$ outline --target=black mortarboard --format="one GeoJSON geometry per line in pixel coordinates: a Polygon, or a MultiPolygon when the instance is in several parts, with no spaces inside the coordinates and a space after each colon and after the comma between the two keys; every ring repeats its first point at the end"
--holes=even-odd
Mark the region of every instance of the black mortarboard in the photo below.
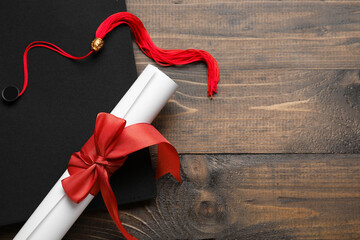
{"type": "MultiPolygon", "coordinates": [[[[92,134],[97,114],[101,112],[110,112],[128,89],[136,78],[136,68],[134,60],[130,31],[126,26],[121,26],[106,38],[106,47],[102,51],[81,61],[72,61],[46,49],[38,48],[28,54],[29,86],[25,94],[18,100],[10,104],[5,101],[0,101],[0,186],[1,192],[0,203],[1,209],[0,226],[26,220],[39,204],[65,170],[71,154],[78,151],[92,134]]],[[[2,38],[0,46],[0,90],[12,85],[20,89],[23,83],[23,67],[22,56],[27,45],[32,41],[43,40],[54,43],[73,55],[80,56],[85,55],[88,51],[96,29],[103,20],[114,12],[125,11],[125,1],[111,0],[69,0],[57,1],[35,0],[0,1],[0,15],[2,38]]],[[[148,199],[155,196],[155,184],[148,150],[143,150],[131,155],[126,163],[109,179],[119,204],[148,199]]],[[[103,205],[102,199],[98,196],[89,207],[95,208],[103,205]]],[[[9,96],[14,92],[3,92],[9,96]]]]}

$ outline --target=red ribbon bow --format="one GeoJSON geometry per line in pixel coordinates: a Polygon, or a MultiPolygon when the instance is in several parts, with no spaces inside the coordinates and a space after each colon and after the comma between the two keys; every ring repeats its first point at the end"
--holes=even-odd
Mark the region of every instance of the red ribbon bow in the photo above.
{"type": "Polygon", "coordinates": [[[180,163],[178,154],[176,150],[152,125],[144,123],[135,124],[125,128],[126,121],[113,115],[105,113],[99,113],[97,117],[94,134],[86,143],[79,152],[72,154],[68,167],[68,171],[70,176],[62,180],[62,185],[66,193],[71,200],[78,203],[85,199],[89,193],[95,196],[100,190],[106,206],[113,220],[126,239],[136,239],[123,228],[119,218],[117,203],[116,199],[109,182],[109,177],[119,168],[123,165],[128,155],[131,153],[150,146],[158,144],[158,156],[156,172],[156,179],[167,173],[171,173],[177,181],[181,182],[180,171],[180,163]]]}

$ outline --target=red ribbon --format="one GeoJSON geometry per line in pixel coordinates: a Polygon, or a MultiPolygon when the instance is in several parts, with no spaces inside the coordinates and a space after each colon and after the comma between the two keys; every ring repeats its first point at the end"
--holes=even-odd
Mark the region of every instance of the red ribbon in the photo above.
{"type": "Polygon", "coordinates": [[[73,154],[68,165],[68,171],[70,176],[62,180],[62,185],[66,193],[71,200],[78,203],[85,199],[88,194],[96,195],[100,190],[106,206],[113,220],[123,235],[127,239],[136,239],[128,233],[122,225],[118,213],[117,202],[109,182],[109,177],[119,168],[123,165],[126,160],[127,156],[131,153],[150,146],[158,144],[158,156],[156,172],[156,179],[170,172],[177,181],[181,182],[180,171],[180,163],[178,154],[176,150],[152,125],[143,123],[135,124],[125,128],[126,121],[113,115],[105,113],[99,113],[97,117],[94,134],[86,143],[79,152],[73,154]]]}

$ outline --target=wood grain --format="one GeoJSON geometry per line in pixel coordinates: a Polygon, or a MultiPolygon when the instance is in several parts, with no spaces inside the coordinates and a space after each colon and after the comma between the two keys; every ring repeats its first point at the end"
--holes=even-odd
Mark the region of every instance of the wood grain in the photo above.
{"type": "MultiPolygon", "coordinates": [[[[182,67],[160,68],[176,81],[180,86],[176,94],[155,122],[156,127],[183,153],[360,153],[359,127],[360,113],[360,82],[359,77],[360,47],[360,2],[354,1],[190,1],[139,1],[128,1],[128,10],[141,17],[156,45],[165,48],[198,48],[210,51],[219,62],[221,74],[218,94],[212,102],[206,96],[206,67],[200,63],[182,67]]],[[[135,54],[139,72],[149,63],[154,63],[135,46],[135,54]]]]}
{"type": "MultiPolygon", "coordinates": [[[[360,154],[276,154],[274,155],[185,155],[181,157],[183,183],[179,184],[171,176],[166,176],[157,182],[158,194],[156,200],[120,207],[120,217],[124,225],[133,235],[142,240],[153,239],[159,240],[172,239],[277,239],[360,239],[360,154]]],[[[120,234],[106,211],[83,213],[64,239],[66,240],[85,239],[90,240],[105,239],[110,240],[122,238],[120,234]]],[[[20,225],[0,229],[0,239],[11,239],[19,228],[20,225]]]]}
{"type": "MultiPolygon", "coordinates": [[[[303,239],[360,239],[360,155],[285,155],[186,155],[182,157],[182,176],[184,180],[180,185],[168,176],[158,182],[158,196],[155,201],[121,208],[121,218],[131,233],[140,239],[303,239]]],[[[120,236],[107,213],[87,213],[81,217],[64,239],[119,239],[120,236]]]]}
{"type": "MultiPolygon", "coordinates": [[[[360,153],[360,114],[360,1],[356,0],[190,0],[127,0],[128,10],[141,18],[155,43],[162,48],[193,48],[208,50],[219,62],[221,77],[218,93],[212,102],[206,96],[206,68],[204,64],[198,63],[180,67],[159,67],[179,84],[179,89],[155,121],[155,125],[176,147],[182,154],[181,158],[183,182],[179,185],[169,175],[157,181],[158,195],[155,200],[121,207],[120,214],[126,228],[139,239],[346,239],[360,239],[360,153]]],[[[85,212],[65,237],[66,240],[123,239],[106,211],[85,212]]],[[[0,228],[0,239],[12,239],[21,226],[20,224],[0,228]]],[[[145,57],[135,45],[135,54],[139,74],[152,61],[145,57]]]]}

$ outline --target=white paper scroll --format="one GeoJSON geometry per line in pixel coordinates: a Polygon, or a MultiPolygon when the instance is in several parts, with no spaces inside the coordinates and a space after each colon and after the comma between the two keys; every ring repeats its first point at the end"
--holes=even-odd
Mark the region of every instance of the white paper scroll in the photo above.
{"type": "MultiPolygon", "coordinates": [[[[95,196],[89,194],[81,203],[77,204],[73,202],[68,198],[63,189],[60,181],[70,175],[66,170],[64,173],[15,237],[14,240],[57,240],[63,237],[95,196]]],[[[157,68],[149,64],[116,106],[110,114],[123,118],[127,121],[126,126],[138,123],[151,123],[177,88],[177,84],[157,68]]],[[[64,158],[64,164],[67,164],[67,160],[64,158]]]]}

